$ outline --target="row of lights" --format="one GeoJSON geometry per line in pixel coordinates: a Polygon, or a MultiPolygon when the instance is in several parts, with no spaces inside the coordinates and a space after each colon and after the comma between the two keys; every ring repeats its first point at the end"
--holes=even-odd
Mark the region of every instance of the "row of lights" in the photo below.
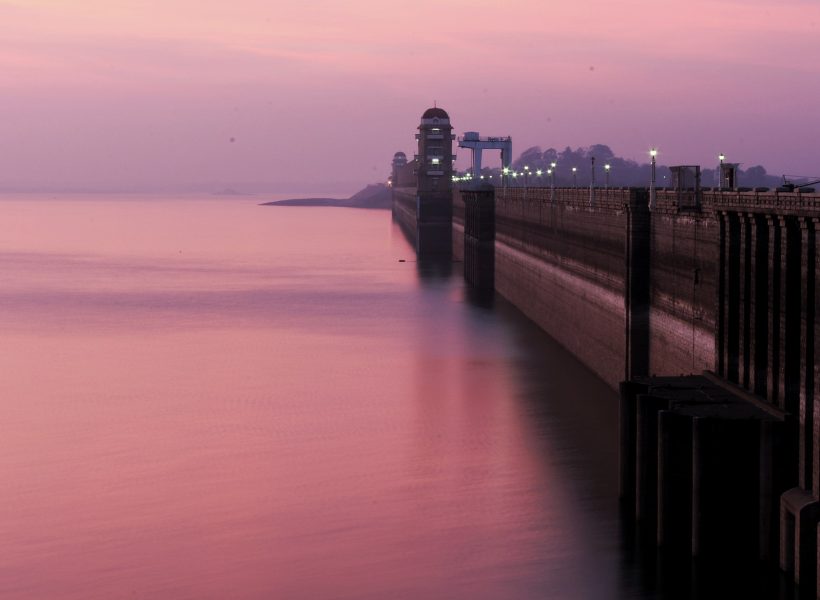
{"type": "MultiPolygon", "coordinates": [[[[520,176],[524,176],[526,181],[531,174],[540,177],[545,173],[540,169],[531,173],[529,166],[524,166],[522,172],[513,171],[507,167],[502,168],[502,181],[504,176],[516,178],[520,176]]],[[[556,171],[557,163],[552,162],[549,169],[546,170],[546,174],[550,176],[552,185],[554,183],[554,175],[556,171]]],[[[472,180],[473,176],[468,173],[461,177],[453,176],[452,180],[455,182],[472,180]]],[[[611,164],[605,164],[604,168],[606,175],[606,183],[608,188],[609,176],[611,169],[611,164]]],[[[577,166],[571,168],[575,185],[577,188],[577,166]]],[[[482,175],[478,178],[483,180],[486,176],[482,175]]],[[[492,179],[494,175],[490,175],[486,178],[492,179]]]]}
{"type": "MultiPolygon", "coordinates": [[[[652,148],[649,152],[651,159],[651,189],[653,196],[656,178],[655,172],[656,166],[656,159],[658,152],[657,148],[652,148]]],[[[522,172],[511,171],[507,166],[502,169],[503,177],[511,175],[514,179],[523,174],[526,180],[531,173],[528,166],[524,166],[522,172]]],[[[550,162],[550,169],[546,169],[546,174],[550,176],[552,185],[554,183],[554,175],[557,166],[557,162],[550,162]]],[[[606,186],[608,187],[611,168],[611,164],[605,164],[604,168],[606,175],[606,186]]],[[[453,176],[453,182],[463,181],[472,179],[472,175],[468,174],[460,178],[453,176]]],[[[575,187],[577,187],[577,167],[572,167],[573,178],[575,187]]],[[[722,152],[718,156],[721,167],[726,157],[722,152]]],[[[539,177],[543,174],[540,169],[534,173],[539,177]]],[[[591,157],[593,168],[593,179],[594,177],[594,157],[591,157]]],[[[492,174],[487,177],[492,180],[492,174]]],[[[481,174],[480,179],[486,178],[481,174]]]]}

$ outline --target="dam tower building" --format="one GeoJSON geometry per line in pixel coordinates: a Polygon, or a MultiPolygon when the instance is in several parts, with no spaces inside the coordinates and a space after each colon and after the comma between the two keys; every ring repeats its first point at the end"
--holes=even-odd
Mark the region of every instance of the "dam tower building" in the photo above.
{"type": "Polygon", "coordinates": [[[416,211],[417,221],[417,252],[420,256],[449,255],[452,249],[452,184],[454,156],[452,152],[454,137],[448,113],[440,108],[434,107],[426,110],[422,115],[416,138],[418,142],[418,153],[416,157],[417,181],[416,211]]]}

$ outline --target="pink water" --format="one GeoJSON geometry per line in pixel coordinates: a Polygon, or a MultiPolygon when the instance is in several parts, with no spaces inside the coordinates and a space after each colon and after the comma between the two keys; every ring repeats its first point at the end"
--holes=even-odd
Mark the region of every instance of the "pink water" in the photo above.
{"type": "Polygon", "coordinates": [[[385,211],[258,207],[259,199],[100,197],[0,198],[0,595],[3,599],[538,598],[610,598],[636,595],[619,547],[615,490],[615,395],[502,302],[492,310],[469,302],[456,264],[452,275],[418,268],[411,249],[385,211]]]}

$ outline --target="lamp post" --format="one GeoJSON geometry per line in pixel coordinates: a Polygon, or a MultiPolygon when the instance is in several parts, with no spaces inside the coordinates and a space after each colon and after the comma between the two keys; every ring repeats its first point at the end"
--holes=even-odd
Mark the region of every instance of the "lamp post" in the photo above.
{"type": "Polygon", "coordinates": [[[502,188],[506,187],[505,186],[508,182],[509,168],[505,166],[502,170],[502,188]]]}
{"type": "Polygon", "coordinates": [[[591,180],[590,178],[591,186],[594,187],[595,185],[595,157],[593,156],[594,157],[590,157],[591,163],[591,180]]]}
{"type": "Polygon", "coordinates": [[[605,164],[604,168],[605,170],[605,189],[608,189],[609,185],[609,176],[611,168],[611,164],[605,164]]]}
{"type": "Polygon", "coordinates": [[[656,201],[656,190],[655,186],[656,182],[656,163],[657,149],[653,148],[650,150],[651,164],[651,172],[650,193],[649,206],[650,210],[654,209],[656,201]]]}
{"type": "Polygon", "coordinates": [[[577,188],[577,167],[572,167],[573,179],[574,184],[574,188],[577,188]]]}
{"type": "Polygon", "coordinates": [[[525,165],[523,168],[523,172],[525,179],[525,188],[529,186],[528,185],[529,167],[525,165]]]}
{"type": "Polygon", "coordinates": [[[719,159],[718,180],[719,184],[719,190],[722,190],[724,187],[724,171],[723,167],[725,158],[725,155],[721,152],[718,157],[719,159]]]}

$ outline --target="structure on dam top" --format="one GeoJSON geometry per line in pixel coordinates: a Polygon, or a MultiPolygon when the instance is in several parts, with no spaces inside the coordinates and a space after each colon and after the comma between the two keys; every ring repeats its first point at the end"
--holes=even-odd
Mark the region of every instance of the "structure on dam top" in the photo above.
{"type": "Polygon", "coordinates": [[[464,136],[458,139],[458,143],[459,147],[471,149],[472,153],[472,177],[477,178],[481,177],[482,159],[482,154],[484,150],[500,150],[501,154],[501,161],[502,169],[509,168],[512,162],[512,141],[510,136],[502,137],[481,137],[478,132],[465,132],[464,136]]]}
{"type": "Polygon", "coordinates": [[[452,186],[454,157],[452,150],[454,138],[449,116],[442,108],[433,107],[426,110],[422,115],[416,136],[418,149],[413,161],[402,165],[400,153],[394,155],[392,181],[394,203],[393,212],[415,243],[419,258],[449,257],[452,249],[452,186]]]}

